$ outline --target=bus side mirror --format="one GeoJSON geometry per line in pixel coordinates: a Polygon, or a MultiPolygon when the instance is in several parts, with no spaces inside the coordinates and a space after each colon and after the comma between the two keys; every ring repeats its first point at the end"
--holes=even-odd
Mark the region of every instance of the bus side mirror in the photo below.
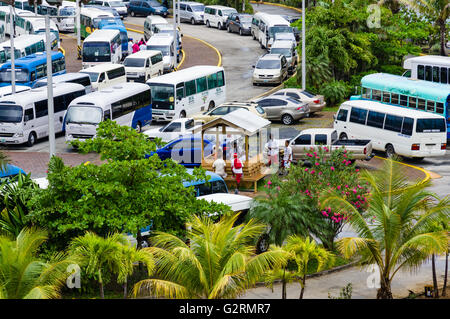
{"type": "Polygon", "coordinates": [[[334,113],[333,118],[335,121],[336,119],[336,115],[334,113]]]}
{"type": "Polygon", "coordinates": [[[26,122],[30,120],[29,115],[25,115],[24,118],[24,122],[26,122]]]}
{"type": "Polygon", "coordinates": [[[59,120],[62,124],[63,120],[63,117],[61,116],[60,115],[59,120]]]}

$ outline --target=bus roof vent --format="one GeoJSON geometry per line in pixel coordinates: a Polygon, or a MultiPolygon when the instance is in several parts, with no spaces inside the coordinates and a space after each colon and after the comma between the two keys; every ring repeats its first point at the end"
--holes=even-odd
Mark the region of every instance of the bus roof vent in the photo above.
{"type": "Polygon", "coordinates": [[[88,102],[78,102],[77,105],[94,105],[94,103],[88,102]]]}

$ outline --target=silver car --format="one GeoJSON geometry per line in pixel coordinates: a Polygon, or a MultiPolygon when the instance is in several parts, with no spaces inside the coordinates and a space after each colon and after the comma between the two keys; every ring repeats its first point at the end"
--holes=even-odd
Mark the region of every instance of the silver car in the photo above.
{"type": "Polygon", "coordinates": [[[287,40],[276,40],[272,45],[270,49],[270,53],[273,54],[281,54],[285,56],[287,61],[288,67],[288,73],[292,75],[295,71],[297,67],[298,59],[298,54],[297,54],[295,41],[287,40]]]}
{"type": "Polygon", "coordinates": [[[191,2],[179,2],[180,7],[179,11],[180,15],[180,21],[184,21],[189,22],[193,25],[196,24],[203,24],[204,12],[204,8],[205,8],[204,4],[198,2],[194,2],[190,1],[191,2]]]}
{"type": "Polygon", "coordinates": [[[286,125],[291,125],[296,121],[305,117],[309,117],[309,107],[307,103],[304,103],[289,97],[269,96],[254,100],[258,105],[263,108],[266,113],[266,118],[270,120],[281,120],[282,123],[286,125]]]}
{"type": "Polygon", "coordinates": [[[271,95],[277,97],[281,96],[290,97],[300,101],[309,104],[310,114],[320,111],[326,106],[326,102],[324,100],[324,95],[315,95],[305,90],[294,88],[287,88],[278,91],[271,95]]]}
{"type": "Polygon", "coordinates": [[[288,74],[288,64],[285,56],[280,54],[266,54],[260,57],[256,65],[257,66],[253,66],[254,70],[253,75],[253,85],[264,84],[280,84],[287,78],[288,74]]]}

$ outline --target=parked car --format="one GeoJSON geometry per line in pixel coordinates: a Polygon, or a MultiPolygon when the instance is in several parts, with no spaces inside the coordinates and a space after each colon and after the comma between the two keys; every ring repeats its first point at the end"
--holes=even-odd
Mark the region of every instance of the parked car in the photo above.
{"type": "Polygon", "coordinates": [[[274,37],[274,41],[281,40],[286,40],[294,42],[296,45],[296,38],[294,33],[284,32],[282,33],[275,33],[274,37]]]}
{"type": "Polygon", "coordinates": [[[139,15],[144,16],[152,15],[153,14],[160,15],[164,17],[168,16],[168,9],[165,7],[160,3],[155,0],[146,1],[136,0],[132,0],[129,5],[128,8],[128,14],[134,17],[135,16],[139,15]]]}
{"type": "Polygon", "coordinates": [[[179,11],[180,17],[180,21],[186,21],[191,23],[192,25],[197,24],[203,24],[204,20],[204,11],[205,7],[204,4],[197,2],[179,2],[180,7],[179,11]]]}
{"type": "Polygon", "coordinates": [[[124,1],[116,0],[93,0],[88,3],[94,5],[98,5],[107,8],[112,8],[116,10],[119,14],[122,19],[126,17],[127,17],[128,13],[127,12],[127,6],[122,2],[124,1]]]}
{"type": "Polygon", "coordinates": [[[216,5],[208,5],[210,6],[205,6],[204,15],[204,20],[207,27],[216,27],[220,30],[225,28],[226,22],[229,15],[233,13],[237,13],[237,10],[234,8],[216,5]]]}
{"type": "Polygon", "coordinates": [[[298,89],[294,88],[287,88],[278,91],[271,96],[286,96],[298,100],[302,102],[308,103],[310,112],[310,114],[320,111],[326,106],[326,102],[324,100],[324,95],[315,95],[305,90],[298,89]]]}
{"type": "Polygon", "coordinates": [[[142,133],[149,139],[152,140],[159,138],[164,142],[168,142],[176,138],[192,134],[194,129],[199,126],[193,118],[179,118],[181,119],[176,119],[164,126],[159,128],[155,128],[148,130],[142,133]]]}
{"type": "Polygon", "coordinates": [[[287,97],[268,96],[259,99],[255,101],[259,106],[263,108],[266,114],[268,120],[281,120],[283,124],[287,125],[291,125],[296,121],[305,117],[309,116],[309,107],[307,103],[304,103],[294,99],[287,97]]]}
{"type": "Polygon", "coordinates": [[[236,102],[227,102],[216,107],[211,110],[207,111],[203,113],[191,116],[196,120],[206,123],[214,119],[222,116],[232,112],[239,109],[244,109],[254,113],[266,119],[266,115],[264,109],[259,106],[255,103],[243,102],[244,103],[236,102]]]}
{"type": "MultiPolygon", "coordinates": [[[[314,128],[312,129],[308,129],[301,131],[298,135],[291,139],[289,144],[292,148],[293,162],[297,162],[303,159],[307,159],[306,153],[311,152],[311,147],[315,152],[318,148],[326,146],[331,151],[342,148],[351,153],[352,159],[369,160],[373,157],[372,148],[372,144],[370,140],[346,139],[338,139],[338,134],[336,130],[332,128],[314,128]]],[[[324,156],[329,156],[329,151],[324,156]]]]}
{"type": "Polygon", "coordinates": [[[128,82],[139,82],[144,83],[151,78],[162,75],[164,69],[163,56],[160,51],[148,50],[142,50],[130,55],[126,57],[123,63],[125,67],[126,76],[128,82]]]}
{"type": "Polygon", "coordinates": [[[226,22],[226,27],[229,33],[235,32],[238,33],[242,36],[243,35],[250,35],[251,33],[251,29],[252,15],[248,14],[245,14],[233,13],[228,16],[228,18],[226,22]]]}
{"type": "Polygon", "coordinates": [[[253,66],[254,70],[253,75],[253,85],[266,84],[280,84],[287,78],[288,74],[288,66],[286,57],[280,54],[266,54],[260,57],[255,66],[253,66]]]}
{"type": "Polygon", "coordinates": [[[273,54],[280,54],[284,55],[287,61],[288,67],[288,72],[289,74],[293,74],[297,68],[298,58],[295,41],[287,40],[278,40],[274,41],[270,49],[270,53],[273,54]]]}

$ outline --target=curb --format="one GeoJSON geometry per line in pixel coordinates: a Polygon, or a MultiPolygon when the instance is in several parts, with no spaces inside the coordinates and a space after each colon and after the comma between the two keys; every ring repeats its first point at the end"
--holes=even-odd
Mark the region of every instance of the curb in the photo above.
{"type": "MultiPolygon", "coordinates": [[[[306,278],[311,278],[320,277],[325,275],[343,270],[354,266],[359,263],[359,260],[355,261],[354,261],[347,264],[336,267],[330,269],[315,273],[307,275],[306,278]]],[[[266,287],[265,283],[261,282],[256,282],[258,283],[255,283],[254,287],[266,287]]],[[[275,280],[274,283],[281,283],[281,280],[275,280]]]]}
{"type": "Polygon", "coordinates": [[[259,4],[270,5],[282,7],[297,11],[297,12],[301,13],[302,11],[301,9],[297,8],[282,4],[278,3],[265,2],[251,1],[250,2],[250,3],[255,4],[259,4]]]}
{"type": "Polygon", "coordinates": [[[185,60],[185,52],[182,48],[181,50],[182,55],[182,59],[178,65],[175,69],[176,72],[181,66],[184,62],[185,60]]]}

